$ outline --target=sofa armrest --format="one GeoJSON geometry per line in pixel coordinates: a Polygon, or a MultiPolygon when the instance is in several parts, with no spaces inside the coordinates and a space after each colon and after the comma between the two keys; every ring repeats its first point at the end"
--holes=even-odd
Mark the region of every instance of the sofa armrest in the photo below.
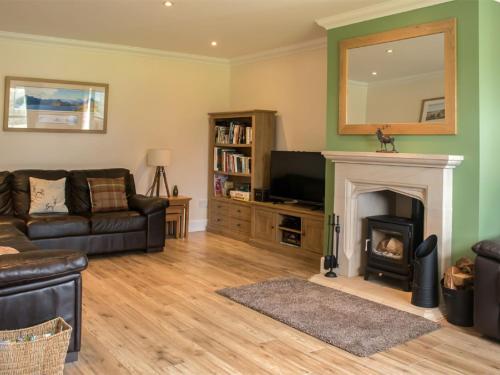
{"type": "Polygon", "coordinates": [[[495,260],[500,262],[500,239],[494,239],[492,240],[487,240],[481,241],[474,245],[471,249],[478,255],[483,256],[487,258],[495,260]]]}
{"type": "Polygon", "coordinates": [[[17,254],[5,255],[0,256],[0,287],[5,287],[56,278],[66,275],[80,272],[87,268],[88,263],[86,255],[80,251],[72,250],[37,250],[35,251],[28,251],[17,254]]]}
{"type": "Polygon", "coordinates": [[[153,213],[161,210],[165,210],[168,206],[168,200],[163,198],[153,197],[147,197],[143,195],[136,194],[129,197],[128,201],[130,209],[138,211],[145,215],[149,215],[153,213]]]}

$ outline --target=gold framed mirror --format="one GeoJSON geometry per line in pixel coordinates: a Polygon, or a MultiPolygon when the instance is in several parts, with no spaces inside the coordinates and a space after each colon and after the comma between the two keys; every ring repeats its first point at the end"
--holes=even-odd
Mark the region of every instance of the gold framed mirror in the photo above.
{"type": "Polygon", "coordinates": [[[339,134],[374,134],[379,127],[389,134],[456,134],[456,19],[441,21],[402,28],[376,34],[340,41],[339,112],[339,134]]]}

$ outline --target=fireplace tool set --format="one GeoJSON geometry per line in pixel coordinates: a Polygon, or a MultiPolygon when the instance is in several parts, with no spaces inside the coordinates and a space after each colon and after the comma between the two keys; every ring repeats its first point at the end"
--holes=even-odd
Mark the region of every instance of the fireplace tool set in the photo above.
{"type": "Polygon", "coordinates": [[[338,276],[333,270],[334,268],[338,268],[339,264],[338,262],[339,244],[340,231],[339,216],[334,215],[329,215],[328,220],[329,231],[328,234],[328,253],[325,257],[324,262],[324,268],[330,270],[325,273],[325,277],[334,278],[338,276]],[[333,252],[335,246],[335,256],[333,252]]]}

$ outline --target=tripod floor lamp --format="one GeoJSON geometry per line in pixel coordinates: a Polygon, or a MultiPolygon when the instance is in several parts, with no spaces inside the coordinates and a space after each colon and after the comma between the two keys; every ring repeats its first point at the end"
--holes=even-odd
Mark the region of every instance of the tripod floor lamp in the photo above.
{"type": "Polygon", "coordinates": [[[166,191],[167,197],[170,197],[170,193],[167,181],[166,173],[165,168],[170,164],[171,156],[170,150],[166,149],[150,149],[147,153],[147,165],[152,167],[156,167],[155,175],[153,182],[151,186],[146,194],[150,196],[154,195],[159,196],[160,194],[161,181],[163,181],[166,191]]]}

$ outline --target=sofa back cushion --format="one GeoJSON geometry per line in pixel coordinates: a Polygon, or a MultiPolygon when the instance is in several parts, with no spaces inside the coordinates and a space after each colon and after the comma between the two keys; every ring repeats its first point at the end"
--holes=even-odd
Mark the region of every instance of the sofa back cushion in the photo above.
{"type": "Polygon", "coordinates": [[[12,176],[10,172],[4,171],[6,172],[0,172],[0,215],[12,215],[13,213],[12,197],[11,192],[11,182],[12,176]]]}
{"type": "Polygon", "coordinates": [[[90,191],[91,205],[91,209],[93,213],[98,212],[104,212],[127,211],[129,208],[126,193],[124,177],[120,177],[118,178],[89,178],[88,181],[90,191]]]}
{"type": "Polygon", "coordinates": [[[29,180],[30,184],[31,198],[29,214],[40,213],[68,213],[68,209],[66,203],[66,178],[55,180],[38,179],[30,176],[29,180]]]}
{"type": "MultiPolygon", "coordinates": [[[[29,179],[31,177],[48,180],[57,180],[68,177],[69,175],[68,171],[62,170],[19,170],[12,173],[13,178],[12,181],[12,193],[14,210],[16,215],[26,215],[29,211],[30,208],[31,194],[29,179]]],[[[71,203],[70,198],[70,188],[68,183],[66,183],[66,204],[71,203]]]]}
{"type": "Polygon", "coordinates": [[[135,193],[135,187],[132,175],[130,174],[129,170],[120,168],[114,169],[77,170],[70,171],[69,179],[71,187],[71,197],[70,208],[71,212],[76,214],[91,213],[91,203],[89,186],[88,182],[88,178],[118,178],[123,177],[125,181],[126,195],[128,198],[135,193]]]}

